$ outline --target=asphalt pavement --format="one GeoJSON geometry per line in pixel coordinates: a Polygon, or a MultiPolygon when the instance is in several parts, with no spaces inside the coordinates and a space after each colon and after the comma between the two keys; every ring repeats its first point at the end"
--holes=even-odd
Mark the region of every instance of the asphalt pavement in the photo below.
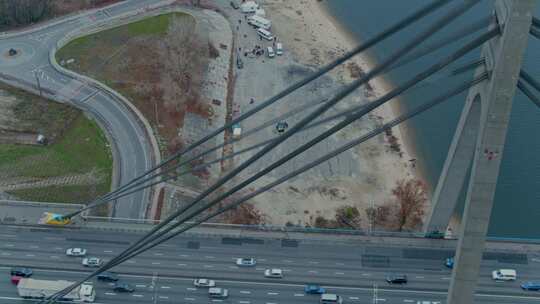
{"type": "MultiPolygon", "coordinates": [[[[315,243],[306,243],[302,241],[258,238],[196,237],[179,237],[114,268],[123,280],[137,289],[132,293],[116,293],[109,283],[96,282],[97,303],[209,303],[207,290],[193,287],[193,279],[202,277],[216,280],[218,287],[228,288],[231,296],[223,302],[244,304],[259,303],[318,303],[318,296],[304,294],[303,288],[306,283],[320,284],[329,291],[343,296],[345,303],[372,303],[375,294],[379,302],[390,303],[414,303],[419,300],[444,301],[451,274],[443,264],[445,257],[453,255],[452,251],[427,248],[408,248],[375,246],[371,244],[315,243]],[[404,285],[390,285],[385,282],[385,276],[392,273],[408,274],[409,283],[404,285]],[[257,259],[256,267],[237,267],[234,262],[237,257],[253,257],[257,259]],[[284,274],[283,279],[269,279],[264,277],[263,273],[266,268],[281,268],[284,274]]],[[[34,278],[75,280],[91,270],[81,265],[82,258],[66,257],[65,250],[71,247],[82,247],[88,249],[88,256],[96,256],[108,261],[141,235],[128,233],[102,234],[73,230],[22,228],[7,227],[0,232],[0,266],[6,273],[0,281],[0,303],[12,303],[17,298],[16,287],[10,283],[8,269],[14,265],[34,268],[34,278]]],[[[537,260],[519,252],[488,252],[482,264],[477,293],[477,301],[483,303],[540,303],[540,293],[520,290],[519,285],[522,281],[540,280],[540,265],[537,260]],[[493,282],[490,277],[491,271],[499,268],[512,268],[517,270],[518,278],[517,282],[493,282]]]]}
{"type": "MultiPolygon", "coordinates": [[[[33,30],[24,30],[18,35],[12,36],[0,36],[0,69],[3,76],[0,79],[27,89],[37,85],[37,81],[45,92],[52,92],[52,98],[72,103],[85,111],[100,122],[113,141],[113,147],[116,151],[115,156],[119,184],[124,184],[143,173],[152,166],[152,147],[138,118],[120,101],[102,90],[57,71],[49,61],[49,53],[56,46],[58,41],[73,31],[92,26],[99,22],[103,22],[127,12],[143,9],[157,2],[150,0],[135,0],[123,2],[114,6],[88,12],[83,12],[78,18],[66,18],[49,21],[40,25],[33,30]],[[16,48],[19,52],[18,56],[10,57],[5,54],[10,48],[16,48]]],[[[129,218],[139,218],[144,217],[149,198],[149,190],[131,195],[118,200],[115,216],[129,218]]]]}

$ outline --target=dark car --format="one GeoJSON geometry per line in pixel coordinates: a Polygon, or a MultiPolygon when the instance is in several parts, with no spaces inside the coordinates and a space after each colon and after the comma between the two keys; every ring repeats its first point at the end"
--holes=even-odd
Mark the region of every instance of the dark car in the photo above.
{"type": "Polygon", "coordinates": [[[232,0],[234,1],[230,1],[231,8],[232,6],[234,9],[238,9],[239,7],[239,5],[235,2],[237,1],[232,0]]]}
{"type": "Polygon", "coordinates": [[[309,284],[305,286],[304,290],[306,294],[323,294],[326,292],[325,289],[318,285],[314,284],[309,284]]]}
{"type": "Polygon", "coordinates": [[[12,276],[25,277],[30,277],[33,273],[32,269],[28,268],[20,267],[16,267],[18,268],[12,268],[10,273],[12,276]]]}
{"type": "Polygon", "coordinates": [[[407,276],[405,275],[390,275],[386,277],[386,281],[391,284],[403,284],[407,283],[407,276]]]}
{"type": "Polygon", "coordinates": [[[97,279],[101,281],[110,282],[114,282],[118,281],[118,277],[115,273],[109,272],[104,272],[97,275],[97,279]]]}
{"type": "Polygon", "coordinates": [[[282,121],[277,123],[276,128],[277,132],[281,133],[285,132],[288,127],[288,123],[284,121],[282,121]]]}
{"type": "Polygon", "coordinates": [[[126,283],[116,283],[114,286],[113,290],[117,292],[134,292],[135,289],[126,283]]]}
{"type": "Polygon", "coordinates": [[[240,57],[237,57],[237,62],[236,60],[237,67],[238,69],[242,69],[243,67],[243,62],[240,57]]]}
{"type": "Polygon", "coordinates": [[[426,238],[437,239],[443,239],[445,237],[445,233],[440,231],[434,230],[436,231],[431,231],[426,233],[425,236],[426,238]]]}
{"type": "Polygon", "coordinates": [[[540,282],[523,282],[525,283],[521,284],[521,288],[525,290],[535,291],[539,291],[540,289],[540,282]]]}
{"type": "Polygon", "coordinates": [[[454,265],[454,258],[452,257],[450,257],[446,259],[445,264],[446,267],[452,269],[454,265]]]}

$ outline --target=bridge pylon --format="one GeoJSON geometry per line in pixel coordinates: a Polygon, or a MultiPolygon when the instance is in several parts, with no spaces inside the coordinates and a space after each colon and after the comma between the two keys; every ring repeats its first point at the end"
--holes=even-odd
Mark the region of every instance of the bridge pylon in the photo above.
{"type": "Polygon", "coordinates": [[[447,227],[456,205],[467,176],[470,171],[464,211],[458,233],[459,237],[450,287],[446,304],[474,304],[474,293],[480,269],[480,265],[493,204],[494,197],[515,90],[528,40],[533,10],[535,4],[535,0],[495,0],[494,5],[494,16],[490,27],[501,26],[501,35],[489,41],[483,46],[481,54],[486,63],[476,69],[475,74],[479,75],[487,70],[491,78],[470,89],[441,174],[433,197],[432,210],[425,227],[429,231],[444,231],[447,227]]]}

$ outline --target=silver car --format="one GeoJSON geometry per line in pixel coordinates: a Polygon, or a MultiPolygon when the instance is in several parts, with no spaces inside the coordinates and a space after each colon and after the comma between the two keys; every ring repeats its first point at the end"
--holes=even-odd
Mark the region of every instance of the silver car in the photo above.
{"type": "Polygon", "coordinates": [[[236,265],[239,266],[255,266],[256,264],[256,260],[253,258],[237,258],[236,261],[236,265]]]}
{"type": "Polygon", "coordinates": [[[215,287],[216,285],[214,280],[207,279],[201,278],[197,279],[195,279],[194,284],[194,286],[199,287],[215,287]]]}
{"type": "Polygon", "coordinates": [[[70,248],[66,250],[66,255],[69,256],[85,256],[87,251],[86,249],[80,248],[70,248]]]}
{"type": "Polygon", "coordinates": [[[91,257],[87,258],[84,258],[82,261],[82,265],[88,267],[97,267],[101,266],[102,262],[102,260],[96,257],[91,257]]]}

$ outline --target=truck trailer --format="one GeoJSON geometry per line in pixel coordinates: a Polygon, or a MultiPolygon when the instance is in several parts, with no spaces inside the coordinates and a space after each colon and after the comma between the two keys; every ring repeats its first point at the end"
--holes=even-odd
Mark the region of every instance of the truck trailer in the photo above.
{"type": "MultiPolygon", "coordinates": [[[[60,291],[74,284],[74,282],[63,280],[40,280],[28,278],[21,278],[17,285],[17,290],[20,297],[27,299],[42,299],[51,296],[60,291]]],[[[83,302],[87,303],[94,302],[95,298],[95,292],[93,284],[90,282],[86,282],[77,287],[62,298],[62,300],[77,302],[83,302]]]]}

